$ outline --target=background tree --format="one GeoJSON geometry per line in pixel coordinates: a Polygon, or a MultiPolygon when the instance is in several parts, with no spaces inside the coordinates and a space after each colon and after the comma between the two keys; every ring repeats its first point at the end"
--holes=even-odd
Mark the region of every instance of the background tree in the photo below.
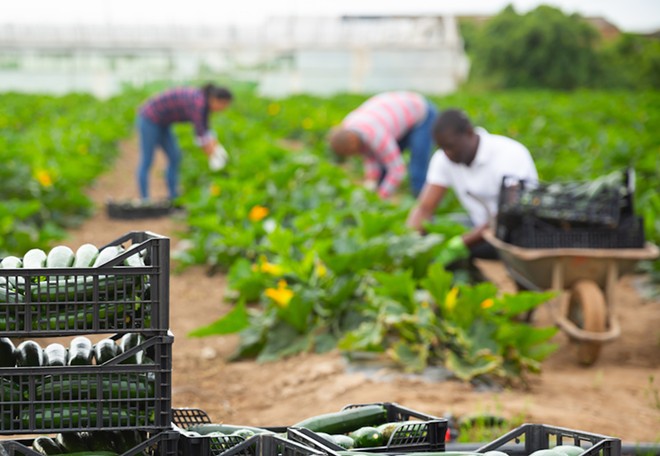
{"type": "Polygon", "coordinates": [[[599,37],[598,31],[576,14],[566,15],[558,9],[547,6],[541,6],[521,16],[510,5],[497,15],[490,19],[471,40],[472,69],[475,77],[493,87],[512,88],[538,88],[571,89],[589,84],[598,73],[596,45],[599,37]]]}

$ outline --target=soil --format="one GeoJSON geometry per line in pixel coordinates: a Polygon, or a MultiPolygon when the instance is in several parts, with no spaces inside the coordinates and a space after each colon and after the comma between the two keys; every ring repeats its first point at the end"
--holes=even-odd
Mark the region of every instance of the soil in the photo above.
{"type": "MultiPolygon", "coordinates": [[[[621,324],[621,337],[603,347],[598,363],[588,368],[577,365],[573,346],[562,332],[555,337],[560,349],[544,362],[541,375],[532,375],[528,387],[519,389],[484,390],[456,381],[443,381],[427,377],[403,375],[385,368],[366,370],[347,364],[339,352],[301,355],[277,362],[266,363],[226,361],[238,343],[236,336],[189,338],[187,332],[218,319],[232,307],[223,300],[226,282],[222,274],[209,275],[207,267],[198,266],[179,271],[172,264],[169,324],[174,335],[172,406],[177,408],[190,407],[204,409],[214,422],[265,426],[288,425],[313,415],[337,411],[349,403],[393,402],[428,414],[442,416],[447,413],[461,416],[479,413],[494,413],[522,422],[541,423],[619,437],[625,442],[660,442],[660,300],[643,299],[637,289],[640,276],[626,276],[618,283],[615,313],[621,324]]],[[[179,248],[180,233],[185,230],[185,219],[175,217],[125,221],[108,219],[104,206],[108,199],[134,198],[138,193],[134,177],[138,155],[135,140],[122,143],[122,152],[113,169],[99,179],[89,191],[97,206],[94,216],[71,232],[67,244],[74,249],[86,242],[102,245],[129,231],[147,230],[170,237],[172,250],[179,248]]],[[[481,264],[486,274],[504,290],[511,290],[512,286],[498,261],[481,264]]],[[[165,196],[162,173],[165,159],[161,153],[157,157],[151,185],[155,197],[165,196]]],[[[548,309],[541,308],[535,315],[533,324],[550,324],[548,309]]]]}

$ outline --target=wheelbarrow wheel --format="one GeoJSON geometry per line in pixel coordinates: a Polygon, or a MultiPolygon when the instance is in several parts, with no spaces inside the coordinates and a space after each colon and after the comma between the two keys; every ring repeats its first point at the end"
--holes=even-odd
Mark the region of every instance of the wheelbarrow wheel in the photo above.
{"type": "MultiPolygon", "coordinates": [[[[604,296],[601,290],[593,281],[587,280],[580,280],[574,284],[571,290],[567,318],[577,326],[585,331],[596,332],[605,332],[607,328],[607,311],[604,296]]],[[[573,339],[573,341],[577,346],[577,355],[579,363],[586,366],[592,365],[598,358],[601,348],[602,342],[598,341],[577,340],[573,339]]]]}

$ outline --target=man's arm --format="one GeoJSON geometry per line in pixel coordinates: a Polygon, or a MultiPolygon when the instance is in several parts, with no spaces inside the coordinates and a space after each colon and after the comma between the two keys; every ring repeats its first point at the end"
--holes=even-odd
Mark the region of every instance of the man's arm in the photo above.
{"type": "Polygon", "coordinates": [[[446,192],[447,188],[442,186],[426,183],[423,188],[418,198],[417,203],[410,212],[406,224],[407,226],[421,233],[424,233],[423,223],[431,219],[436,209],[443,199],[446,192]]]}
{"type": "Polygon", "coordinates": [[[472,229],[468,232],[462,235],[462,239],[465,245],[469,247],[477,244],[483,240],[483,232],[487,229],[488,225],[487,223],[480,226],[476,227],[472,229]]]}

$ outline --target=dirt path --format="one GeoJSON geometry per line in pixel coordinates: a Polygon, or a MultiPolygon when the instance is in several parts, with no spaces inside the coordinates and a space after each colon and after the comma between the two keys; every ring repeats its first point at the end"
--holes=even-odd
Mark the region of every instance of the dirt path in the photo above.
{"type": "MultiPolygon", "coordinates": [[[[562,347],[543,366],[543,374],[533,378],[529,389],[479,393],[467,385],[455,382],[435,382],[385,371],[368,372],[351,369],[338,353],[322,355],[304,355],[274,363],[260,364],[252,362],[227,363],[226,358],[236,346],[236,337],[187,338],[187,333],[194,328],[212,322],[231,308],[223,300],[225,281],[222,275],[208,276],[204,267],[195,267],[171,276],[171,328],[175,336],[173,366],[173,406],[178,407],[197,407],[206,410],[214,421],[256,425],[286,425],[315,414],[336,411],[347,404],[380,401],[396,402],[429,414],[440,415],[449,412],[459,415],[488,412],[532,422],[561,426],[620,437],[625,441],[660,441],[660,301],[643,301],[633,287],[634,278],[624,278],[619,288],[617,311],[622,327],[622,336],[615,342],[606,346],[598,363],[592,368],[577,367],[567,338],[560,334],[556,340],[562,347]]],[[[135,142],[127,142],[113,171],[103,177],[90,192],[98,207],[96,215],[72,233],[67,245],[76,247],[85,242],[103,244],[131,230],[148,230],[171,237],[173,250],[177,248],[178,233],[185,228],[183,221],[170,218],[130,221],[109,220],[103,207],[108,198],[127,198],[137,195],[134,179],[137,157],[135,142]]],[[[161,171],[153,175],[154,196],[165,195],[161,171]]],[[[547,322],[547,313],[542,311],[537,314],[538,322],[547,322]]],[[[155,167],[162,170],[164,160],[159,156],[155,167]]],[[[490,270],[498,274],[498,264],[490,264],[490,270]]]]}

